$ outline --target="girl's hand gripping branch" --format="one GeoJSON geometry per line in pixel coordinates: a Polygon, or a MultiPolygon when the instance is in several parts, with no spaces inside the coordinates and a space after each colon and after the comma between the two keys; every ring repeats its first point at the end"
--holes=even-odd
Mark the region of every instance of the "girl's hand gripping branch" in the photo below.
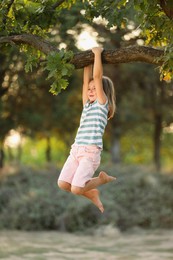
{"type": "Polygon", "coordinates": [[[94,54],[94,61],[93,74],[93,78],[94,84],[96,91],[97,99],[100,104],[105,104],[107,100],[106,94],[105,93],[103,89],[102,76],[103,78],[103,69],[101,55],[103,50],[104,49],[99,47],[95,47],[91,49],[94,54]]]}

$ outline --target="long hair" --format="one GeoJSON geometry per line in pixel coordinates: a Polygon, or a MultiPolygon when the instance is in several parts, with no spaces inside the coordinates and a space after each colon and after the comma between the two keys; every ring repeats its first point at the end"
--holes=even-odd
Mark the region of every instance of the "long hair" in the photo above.
{"type": "Polygon", "coordinates": [[[109,77],[104,76],[102,77],[103,89],[108,99],[109,112],[108,113],[108,120],[113,117],[116,110],[116,106],[115,101],[116,100],[115,93],[114,85],[112,81],[109,77]]]}

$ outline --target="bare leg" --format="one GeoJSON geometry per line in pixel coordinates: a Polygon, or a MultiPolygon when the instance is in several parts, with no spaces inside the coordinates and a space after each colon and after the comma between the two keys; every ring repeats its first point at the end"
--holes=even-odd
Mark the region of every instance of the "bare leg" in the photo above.
{"type": "Polygon", "coordinates": [[[100,200],[99,195],[99,191],[96,189],[91,189],[88,191],[84,191],[84,188],[83,188],[72,186],[68,183],[63,181],[58,181],[58,186],[62,189],[66,191],[71,192],[74,194],[79,195],[81,195],[85,197],[91,201],[92,201],[92,202],[103,214],[104,208],[102,202],[100,200]]]}
{"type": "Polygon", "coordinates": [[[64,181],[58,180],[57,185],[58,183],[59,188],[68,192],[71,192],[71,184],[68,183],[64,181]]]}
{"type": "Polygon", "coordinates": [[[88,191],[84,191],[84,188],[79,187],[75,186],[71,186],[71,192],[76,195],[80,195],[83,196],[92,201],[93,204],[103,213],[104,210],[102,202],[100,201],[99,192],[97,189],[92,189],[88,191]]]}
{"type": "Polygon", "coordinates": [[[116,178],[112,176],[110,176],[106,173],[102,171],[99,174],[99,176],[91,179],[89,182],[87,182],[84,188],[84,192],[88,191],[97,187],[104,184],[111,182],[116,180],[116,178]]]}
{"type": "Polygon", "coordinates": [[[104,208],[102,202],[100,200],[99,195],[99,191],[96,189],[92,189],[88,191],[87,191],[82,194],[81,195],[87,198],[92,201],[93,204],[98,208],[99,208],[99,209],[102,213],[104,212],[104,208]]]}

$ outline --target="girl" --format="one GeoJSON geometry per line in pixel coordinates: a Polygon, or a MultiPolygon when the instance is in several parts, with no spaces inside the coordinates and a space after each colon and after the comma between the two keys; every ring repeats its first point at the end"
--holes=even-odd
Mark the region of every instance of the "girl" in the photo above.
{"type": "Polygon", "coordinates": [[[113,117],[115,110],[115,104],[114,87],[112,81],[107,77],[103,77],[103,70],[101,58],[102,48],[98,47],[95,47],[91,50],[94,54],[94,58],[93,77],[92,74],[92,67],[91,65],[84,68],[83,91],[82,95],[83,101],[83,111],[81,116],[80,125],[74,143],[71,148],[70,154],[62,170],[58,179],[58,186],[62,189],[77,195],[81,195],[92,201],[99,209],[103,214],[104,208],[102,202],[100,201],[99,194],[97,187],[112,181],[117,178],[108,175],[102,171],[98,177],[92,178],[96,170],[100,164],[100,157],[103,145],[102,142],[102,138],[107,122],[107,120],[113,117]]]}

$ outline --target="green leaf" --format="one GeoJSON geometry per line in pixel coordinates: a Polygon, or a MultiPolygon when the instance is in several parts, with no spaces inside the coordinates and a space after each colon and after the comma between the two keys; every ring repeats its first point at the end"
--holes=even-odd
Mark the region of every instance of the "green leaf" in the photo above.
{"type": "Polygon", "coordinates": [[[40,56],[40,52],[28,46],[23,47],[25,46],[22,47],[23,52],[24,50],[27,56],[27,58],[25,66],[25,70],[26,72],[30,72],[30,71],[32,72],[33,67],[38,67],[39,58],[40,56]]]}
{"type": "Polygon", "coordinates": [[[67,52],[66,52],[63,50],[59,51],[61,52],[53,52],[48,55],[46,64],[45,61],[43,64],[45,65],[44,69],[48,70],[48,75],[47,79],[52,79],[53,81],[52,86],[51,84],[50,92],[55,95],[57,95],[61,90],[62,89],[66,89],[66,88],[68,85],[68,81],[67,77],[70,77],[74,69],[74,66],[71,64],[69,62],[72,57],[73,53],[71,51],[67,52]]]}

